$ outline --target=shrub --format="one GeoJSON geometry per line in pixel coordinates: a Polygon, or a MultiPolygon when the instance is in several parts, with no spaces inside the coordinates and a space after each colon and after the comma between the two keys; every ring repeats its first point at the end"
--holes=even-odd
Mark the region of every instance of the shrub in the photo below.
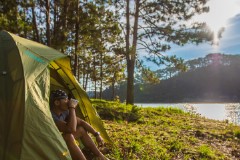
{"type": "Polygon", "coordinates": [[[139,113],[140,110],[142,109],[137,106],[133,105],[128,105],[114,101],[108,101],[96,99],[91,99],[91,101],[93,105],[96,109],[99,115],[102,119],[109,120],[125,120],[129,122],[134,122],[140,119],[141,117],[139,113]]]}

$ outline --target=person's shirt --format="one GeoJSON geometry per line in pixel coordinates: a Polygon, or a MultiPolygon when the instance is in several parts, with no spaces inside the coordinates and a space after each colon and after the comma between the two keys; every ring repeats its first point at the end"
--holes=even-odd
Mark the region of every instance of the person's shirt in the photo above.
{"type": "Polygon", "coordinates": [[[51,112],[53,119],[55,123],[59,121],[65,121],[66,123],[66,120],[69,114],[69,110],[62,112],[59,116],[51,110],[51,112]]]}

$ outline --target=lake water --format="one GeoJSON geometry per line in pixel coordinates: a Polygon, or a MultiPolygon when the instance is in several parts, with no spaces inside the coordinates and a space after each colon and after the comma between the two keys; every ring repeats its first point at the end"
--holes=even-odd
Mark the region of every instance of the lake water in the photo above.
{"type": "MultiPolygon", "coordinates": [[[[203,103],[199,104],[189,104],[196,108],[196,112],[200,114],[201,114],[201,116],[211,119],[220,120],[224,120],[228,119],[227,114],[226,108],[224,107],[228,104],[218,103],[214,103],[206,104],[203,103]]],[[[170,103],[169,104],[165,103],[137,103],[134,105],[137,105],[143,107],[157,107],[161,106],[163,107],[167,107],[171,106],[172,107],[176,107],[182,109],[185,107],[183,106],[187,104],[185,103],[174,104],[170,103]]]]}

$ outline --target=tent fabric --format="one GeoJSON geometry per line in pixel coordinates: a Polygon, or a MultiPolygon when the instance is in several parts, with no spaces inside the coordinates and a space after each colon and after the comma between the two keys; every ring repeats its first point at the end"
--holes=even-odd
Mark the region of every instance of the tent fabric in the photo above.
{"type": "Polygon", "coordinates": [[[25,81],[23,77],[23,72],[22,63],[18,51],[17,47],[9,36],[1,33],[0,36],[0,119],[1,117],[0,124],[0,159],[7,160],[16,159],[20,159],[21,149],[21,144],[23,133],[24,109],[20,109],[24,104],[24,89],[25,81]]]}
{"type": "Polygon", "coordinates": [[[92,125],[96,129],[100,131],[105,141],[110,142],[110,140],[104,128],[100,118],[92,106],[86,93],[81,87],[71,72],[70,59],[65,55],[56,50],[43,45],[17,36],[5,31],[0,31],[0,82],[1,86],[0,93],[0,115],[1,119],[0,124],[0,160],[29,160],[36,159],[40,160],[53,159],[59,159],[63,160],[67,159],[71,159],[69,152],[65,143],[52,118],[49,107],[49,95],[51,89],[62,88],[79,101],[79,108],[77,108],[77,114],[92,125]]]}

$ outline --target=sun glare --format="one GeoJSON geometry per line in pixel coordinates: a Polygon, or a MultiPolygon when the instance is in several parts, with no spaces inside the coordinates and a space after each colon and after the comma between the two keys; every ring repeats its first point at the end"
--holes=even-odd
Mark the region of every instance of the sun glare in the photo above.
{"type": "Polygon", "coordinates": [[[206,5],[210,7],[210,11],[207,13],[197,16],[194,20],[202,22],[206,22],[207,24],[214,33],[213,42],[213,47],[215,48],[218,46],[219,40],[218,36],[217,36],[220,29],[223,27],[227,29],[227,23],[229,18],[231,18],[237,14],[240,13],[240,1],[238,0],[215,0],[209,0],[208,4],[206,5]]]}

